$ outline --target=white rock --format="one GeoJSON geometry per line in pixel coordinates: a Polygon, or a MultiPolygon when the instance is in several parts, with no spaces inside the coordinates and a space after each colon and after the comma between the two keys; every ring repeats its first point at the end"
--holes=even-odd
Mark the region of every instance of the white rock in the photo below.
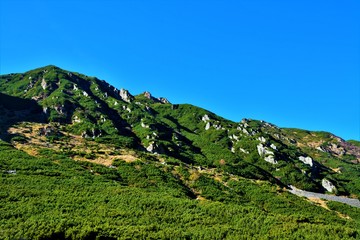
{"type": "Polygon", "coordinates": [[[207,122],[206,127],[205,125],[205,130],[206,130],[210,129],[211,125],[210,122],[207,122]]]}
{"type": "Polygon", "coordinates": [[[76,84],[73,85],[73,89],[74,91],[78,90],[78,88],[76,84]]]}
{"type": "Polygon", "coordinates": [[[332,192],[336,190],[336,187],[328,180],[324,178],[322,181],[322,185],[328,192],[332,192]]]}
{"type": "Polygon", "coordinates": [[[249,135],[249,132],[244,128],[242,129],[243,133],[246,133],[244,134],[249,135]]]}
{"type": "Polygon", "coordinates": [[[41,86],[43,89],[44,91],[47,87],[47,84],[44,78],[43,77],[41,84],[41,86]]]}
{"type": "Polygon", "coordinates": [[[231,152],[235,153],[235,148],[233,146],[231,149],[231,152]]]}
{"type": "Polygon", "coordinates": [[[262,157],[265,153],[265,149],[263,145],[261,143],[257,145],[258,154],[262,157]]]}
{"type": "Polygon", "coordinates": [[[239,140],[239,137],[234,134],[232,135],[233,139],[238,140],[239,140]]]}
{"type": "Polygon", "coordinates": [[[238,149],[244,153],[249,154],[249,152],[242,148],[240,148],[238,149]]]}
{"type": "Polygon", "coordinates": [[[148,128],[150,127],[143,122],[141,122],[141,126],[144,128],[148,128]]]}
{"type": "Polygon", "coordinates": [[[270,151],[260,143],[260,144],[257,145],[257,149],[260,156],[265,158],[263,159],[268,162],[273,164],[277,164],[277,162],[274,157],[274,153],[271,151],[270,151]]]}
{"type": "Polygon", "coordinates": [[[155,146],[155,144],[154,143],[150,143],[150,144],[147,148],[146,147],[147,151],[152,152],[154,150],[155,146]]]}
{"type": "Polygon", "coordinates": [[[316,148],[318,150],[322,152],[325,152],[320,146],[316,148]]]}
{"type": "Polygon", "coordinates": [[[277,162],[274,157],[273,155],[269,155],[265,157],[264,160],[268,162],[273,164],[277,164],[277,162]]]}
{"type": "Polygon", "coordinates": [[[271,144],[270,147],[275,150],[278,148],[273,144],[271,144]]]}
{"type": "Polygon", "coordinates": [[[263,143],[267,142],[266,141],[266,139],[262,136],[258,138],[259,141],[263,143]]]}
{"type": "Polygon", "coordinates": [[[146,91],[145,90],[144,95],[145,97],[149,99],[152,99],[152,96],[150,92],[146,91]]]}
{"type": "Polygon", "coordinates": [[[223,129],[222,128],[222,126],[220,125],[214,124],[214,128],[217,130],[223,129]]]}
{"type": "Polygon", "coordinates": [[[125,102],[129,102],[130,104],[131,100],[131,96],[132,97],[128,91],[122,88],[120,90],[119,96],[120,94],[121,99],[125,101],[125,102]]]}
{"type": "Polygon", "coordinates": [[[153,143],[149,143],[151,144],[146,148],[147,150],[148,151],[155,154],[160,154],[156,151],[158,151],[158,145],[156,143],[152,142],[153,143]]]}
{"type": "Polygon", "coordinates": [[[260,143],[260,144],[257,145],[257,149],[260,156],[270,155],[274,155],[274,153],[273,152],[268,150],[267,148],[263,146],[264,145],[260,143]]]}
{"type": "Polygon", "coordinates": [[[169,104],[170,103],[168,99],[163,97],[158,98],[159,101],[164,104],[169,104]]]}
{"type": "Polygon", "coordinates": [[[206,114],[202,117],[202,121],[205,122],[210,121],[210,119],[208,115],[206,114]]]}
{"type": "Polygon", "coordinates": [[[313,166],[313,161],[311,157],[308,157],[300,156],[298,159],[304,163],[308,165],[313,166]]]}
{"type": "Polygon", "coordinates": [[[85,91],[83,91],[83,95],[87,97],[88,97],[88,93],[85,91]]]}
{"type": "Polygon", "coordinates": [[[80,123],[81,121],[81,119],[77,116],[75,116],[73,120],[74,123],[80,123]]]}

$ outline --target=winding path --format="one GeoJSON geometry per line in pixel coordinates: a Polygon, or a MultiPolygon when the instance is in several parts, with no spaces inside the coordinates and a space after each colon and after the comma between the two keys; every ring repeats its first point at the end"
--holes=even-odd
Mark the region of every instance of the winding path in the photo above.
{"type": "Polygon", "coordinates": [[[334,201],[347,204],[348,205],[360,208],[360,203],[359,199],[350,198],[346,197],[330,195],[312,192],[302,190],[295,187],[291,185],[289,185],[290,190],[289,191],[289,192],[298,196],[310,198],[319,198],[327,200],[334,201]]]}

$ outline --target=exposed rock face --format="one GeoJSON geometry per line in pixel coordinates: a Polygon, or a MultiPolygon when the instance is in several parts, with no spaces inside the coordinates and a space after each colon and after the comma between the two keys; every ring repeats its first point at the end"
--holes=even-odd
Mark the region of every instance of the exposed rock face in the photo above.
{"type": "Polygon", "coordinates": [[[208,115],[206,114],[202,117],[202,121],[205,122],[210,121],[210,119],[208,115]]]}
{"type": "Polygon", "coordinates": [[[46,90],[47,86],[46,80],[43,78],[41,84],[41,88],[42,86],[43,90],[46,90]]]}
{"type": "Polygon", "coordinates": [[[250,135],[248,131],[244,128],[242,130],[244,134],[249,135],[250,135]]]}
{"type": "Polygon", "coordinates": [[[148,152],[154,153],[155,154],[159,154],[163,153],[163,151],[161,147],[159,147],[159,145],[154,142],[151,142],[149,146],[146,148],[148,152]]]}
{"type": "Polygon", "coordinates": [[[275,150],[277,150],[277,147],[273,144],[271,144],[270,147],[275,150]]]}
{"type": "Polygon", "coordinates": [[[264,160],[272,164],[277,164],[277,162],[274,157],[274,155],[269,155],[265,157],[264,160]]]}
{"type": "Polygon", "coordinates": [[[133,97],[128,91],[122,88],[122,90],[121,88],[119,94],[122,100],[129,103],[132,101],[133,97]]]}
{"type": "Polygon", "coordinates": [[[328,180],[324,178],[322,181],[322,186],[329,192],[334,192],[336,189],[336,187],[328,180]]]}
{"type": "Polygon", "coordinates": [[[315,148],[318,150],[322,152],[326,152],[323,148],[319,146],[320,147],[315,148]]]}
{"type": "Polygon", "coordinates": [[[340,155],[341,156],[345,154],[346,152],[343,147],[339,146],[336,144],[332,143],[330,147],[329,146],[329,150],[337,155],[340,155]]]}
{"type": "Polygon", "coordinates": [[[271,150],[270,152],[267,147],[264,147],[264,145],[260,143],[260,144],[257,145],[257,149],[260,156],[265,158],[263,159],[268,162],[273,164],[277,164],[277,161],[275,159],[274,154],[271,150]]]}
{"type": "Polygon", "coordinates": [[[258,138],[259,141],[263,143],[267,142],[266,141],[266,139],[262,136],[258,138]]]}
{"type": "Polygon", "coordinates": [[[230,137],[233,137],[231,138],[237,141],[239,140],[239,137],[234,134],[230,137]]]}
{"type": "Polygon", "coordinates": [[[210,129],[211,125],[210,122],[207,122],[206,127],[205,125],[205,130],[206,130],[210,129]]]}
{"type": "Polygon", "coordinates": [[[145,93],[144,91],[144,96],[149,99],[152,99],[152,96],[150,92],[146,91],[145,93]]]}
{"type": "Polygon", "coordinates": [[[313,161],[311,157],[308,157],[300,156],[298,159],[304,163],[312,167],[313,165],[313,161]]]}
{"type": "Polygon", "coordinates": [[[158,98],[159,101],[164,104],[169,104],[170,103],[168,99],[163,97],[158,98]]]}

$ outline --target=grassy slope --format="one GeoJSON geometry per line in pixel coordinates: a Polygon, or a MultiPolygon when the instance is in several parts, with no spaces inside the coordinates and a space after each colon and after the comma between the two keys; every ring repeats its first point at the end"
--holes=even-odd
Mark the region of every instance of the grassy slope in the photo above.
{"type": "Polygon", "coordinates": [[[359,219],[341,219],[337,214],[313,205],[299,198],[277,190],[276,187],[267,183],[257,184],[248,180],[228,181],[231,188],[225,189],[204,174],[194,181],[194,185],[208,200],[194,200],[184,185],[165,169],[148,160],[147,164],[140,162],[129,164],[122,162],[117,163],[117,169],[112,169],[102,166],[85,162],[75,162],[64,156],[55,155],[51,152],[43,152],[48,158],[35,158],[15,149],[4,142],[0,142],[0,236],[5,239],[21,238],[36,239],[53,238],[70,238],[77,239],[101,237],[116,238],[164,238],[168,237],[177,238],[233,239],[244,238],[255,238],[259,239],[272,237],[291,238],[323,239],[330,235],[335,239],[359,238],[359,219]],[[7,173],[7,171],[16,169],[16,174],[7,173]]]}
{"type": "MultiPolygon", "coordinates": [[[[240,123],[231,122],[203,109],[187,104],[180,105],[162,104],[138,94],[132,103],[123,102],[113,89],[104,82],[94,78],[61,70],[52,65],[23,74],[0,76],[0,91],[23,98],[42,97],[34,111],[39,112],[39,106],[48,107],[48,120],[71,123],[76,115],[81,122],[61,126],[62,131],[67,131],[73,134],[92,133],[102,134],[93,143],[75,148],[70,146],[67,134],[61,137],[51,136],[46,141],[56,141],[61,145],[58,152],[45,148],[36,149],[40,156],[32,157],[0,141],[0,238],[93,238],[97,236],[132,238],[163,238],[171,236],[175,238],[205,238],[210,239],[235,238],[298,238],[321,239],[331,235],[336,239],[359,238],[359,210],[334,203],[328,203],[333,211],[329,211],[282,191],[278,179],[304,189],[317,189],[322,178],[327,177],[337,185],[341,194],[351,193],[359,195],[360,177],[349,157],[338,158],[326,153],[322,153],[307,146],[307,142],[333,141],[328,133],[317,133],[294,129],[280,129],[258,121],[246,121],[239,130],[240,123]],[[105,156],[93,146],[100,143],[115,149],[114,154],[130,147],[138,154],[138,161],[129,163],[118,160],[112,163],[116,169],[90,163],[95,156],[105,156]],[[277,146],[276,158],[280,162],[275,167],[260,158],[256,148],[261,136],[266,136],[267,145],[273,144],[277,146]],[[301,155],[308,155],[328,167],[321,167],[321,172],[304,175],[302,171],[310,172],[309,167],[298,160],[301,155]],[[154,141],[165,155],[152,156],[141,151],[141,143],[145,148],[154,141]],[[211,128],[207,131],[202,117],[206,114],[210,117],[211,128]],[[77,155],[88,158],[86,162],[75,162],[69,158],[77,155]],[[66,114],[61,114],[53,108],[65,105],[66,114]],[[49,85],[45,91],[40,85],[43,76],[49,85]],[[340,218],[336,211],[348,215],[351,219],[340,218]],[[330,169],[340,167],[343,173],[337,174],[330,169]],[[35,79],[34,86],[28,89],[29,82],[35,79]],[[244,126],[251,135],[243,133],[244,126]],[[160,164],[159,159],[165,160],[166,164],[160,164]],[[234,134],[239,140],[230,139],[234,134]],[[235,153],[230,152],[231,147],[236,149],[235,153]],[[16,169],[16,174],[7,173],[16,169]],[[297,146],[293,141],[303,144],[297,146]],[[240,149],[250,152],[244,154],[240,149]],[[198,170],[200,164],[204,170],[198,170]]],[[[14,104],[9,104],[7,110],[0,105],[0,114],[4,113],[10,121],[0,120],[0,130],[5,133],[8,128],[25,119],[11,113],[14,104]]],[[[26,139],[16,136],[13,140],[24,141],[22,145],[29,146],[26,139]]],[[[4,99],[11,103],[9,96],[0,95],[4,99]]],[[[28,121],[43,121],[40,116],[36,120],[28,119],[28,121]]],[[[26,106],[31,100],[22,100],[26,106]]]]}

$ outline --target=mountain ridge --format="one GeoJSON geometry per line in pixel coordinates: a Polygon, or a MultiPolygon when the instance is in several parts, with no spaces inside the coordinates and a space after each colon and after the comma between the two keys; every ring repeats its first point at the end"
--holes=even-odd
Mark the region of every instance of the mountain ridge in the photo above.
{"type": "MultiPolygon", "coordinates": [[[[124,89],[119,89],[98,78],[64,70],[52,65],[43,67],[20,74],[2,75],[0,91],[4,89],[6,93],[25,98],[30,98],[40,104],[49,122],[57,122],[70,124],[69,130],[80,135],[93,138],[108,135],[123,136],[132,142],[132,146],[155,153],[160,153],[185,159],[190,157],[181,156],[182,149],[175,140],[181,136],[199,157],[204,156],[199,147],[202,143],[195,146],[191,143],[196,139],[197,131],[213,132],[206,137],[213,137],[214,144],[208,149],[218,148],[217,151],[229,156],[229,152],[225,152],[224,147],[232,153],[241,152],[239,156],[232,156],[228,158],[237,158],[247,153],[251,153],[250,149],[244,149],[246,145],[250,143],[247,138],[251,138],[256,141],[256,145],[252,142],[253,155],[257,155],[273,165],[278,165],[277,158],[289,159],[290,155],[283,156],[283,153],[277,153],[276,143],[285,148],[292,145],[297,147],[314,148],[319,152],[328,153],[338,156],[349,154],[355,157],[352,163],[358,163],[360,159],[360,153],[359,148],[330,133],[324,132],[315,132],[298,129],[283,129],[264,121],[245,119],[238,123],[222,118],[213,113],[195,106],[183,104],[172,104],[164,98],[155,98],[148,92],[134,96],[124,89]],[[4,88],[9,78],[14,82],[6,86],[16,86],[15,89],[4,88]],[[195,124],[190,114],[191,112],[201,122],[195,124]],[[241,148],[241,136],[246,143],[241,148]],[[188,136],[181,134],[182,129],[188,136]],[[204,128],[199,130],[199,123],[204,128]],[[313,139],[309,143],[306,139],[313,139]],[[217,143],[218,139],[223,143],[217,143]],[[156,120],[160,117],[161,121],[156,120]]],[[[313,175],[317,164],[312,166],[313,159],[302,162],[311,166],[313,175]]],[[[306,159],[307,155],[303,152],[303,156],[292,156],[293,160],[306,159]]],[[[212,150],[205,158],[220,155],[212,150]]],[[[308,183],[313,182],[310,177],[308,183]]],[[[203,163],[208,164],[203,158],[203,163]]]]}
{"type": "MultiPolygon", "coordinates": [[[[1,146],[8,155],[0,155],[0,168],[6,181],[16,177],[25,178],[29,173],[34,179],[38,176],[54,179],[58,181],[70,181],[73,187],[77,181],[61,176],[73,176],[74,172],[80,172],[86,187],[93,188],[86,181],[112,182],[112,189],[119,184],[127,191],[142,194],[138,190],[156,193],[171,199],[175,197],[189,201],[205,201],[223,203],[225,208],[233,204],[241,208],[245,205],[278,214],[286,218],[287,214],[279,209],[286,208],[289,212],[292,206],[300,215],[300,210],[306,212],[304,205],[316,212],[319,207],[313,208],[303,200],[288,195],[289,186],[313,192],[359,198],[360,194],[360,148],[356,142],[346,141],[330,133],[288,128],[280,128],[273,124],[262,121],[247,119],[237,122],[233,122],[204,109],[190,104],[172,104],[166,99],[153,97],[150,92],[134,95],[124,89],[117,89],[103,80],[78,73],[66,71],[52,65],[19,74],[0,75],[0,138],[7,142],[0,141],[1,146]],[[11,154],[23,156],[16,161],[7,160],[11,154]],[[21,159],[33,159],[29,167],[29,162],[21,159]],[[295,202],[293,206],[289,202],[295,202]]],[[[328,202],[324,204],[333,208],[329,213],[322,213],[329,217],[339,211],[343,214],[349,214],[348,208],[328,202]]],[[[358,224],[357,209],[350,214],[355,219],[354,225],[358,224]]],[[[114,196],[103,193],[111,200],[114,196]]]]}

